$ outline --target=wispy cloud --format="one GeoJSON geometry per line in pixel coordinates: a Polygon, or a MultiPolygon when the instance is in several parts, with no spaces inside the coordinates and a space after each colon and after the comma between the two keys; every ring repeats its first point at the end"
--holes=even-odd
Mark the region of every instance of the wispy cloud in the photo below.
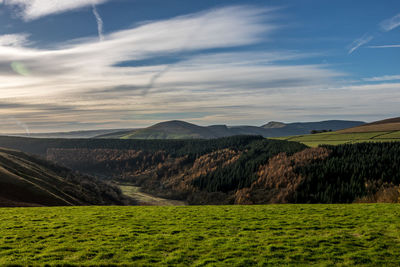
{"type": "Polygon", "coordinates": [[[245,6],[233,6],[149,23],[128,29],[105,34],[102,43],[96,38],[80,39],[48,49],[40,49],[27,46],[0,46],[0,128],[0,132],[14,132],[22,129],[16,121],[25,123],[32,132],[97,128],[120,128],[146,126],[160,121],[160,114],[171,114],[179,119],[179,114],[192,114],[180,117],[201,124],[227,123],[232,124],[260,124],[271,119],[287,121],[315,119],[315,115],[340,118],[361,118],[366,114],[391,114],[397,111],[400,100],[399,83],[372,84],[357,86],[339,86],[335,81],[339,77],[346,80],[346,74],[332,70],[329,65],[300,64],[297,60],[314,56],[293,51],[243,52],[232,48],[272,41],[272,33],[281,30],[275,25],[276,15],[271,11],[245,6]],[[165,70],[168,64],[148,65],[120,64],[125,62],[147,60],[180,53],[186,53],[184,57],[159,78],[147,95],[142,94],[152,77],[165,70]],[[29,70],[24,76],[10,67],[12,61],[29,70]],[[374,105],[378,101],[382,105],[374,105]]]}
{"type": "Polygon", "coordinates": [[[96,5],[109,1],[107,0],[2,0],[0,3],[1,4],[9,6],[17,6],[17,14],[27,21],[37,19],[44,16],[61,13],[81,8],[87,6],[96,5]]]}
{"type": "Polygon", "coordinates": [[[0,35],[0,46],[7,46],[16,47],[20,47],[24,45],[28,44],[28,40],[29,34],[28,34],[22,33],[24,34],[14,34],[0,35]]]}
{"type": "Polygon", "coordinates": [[[366,81],[371,82],[376,82],[389,81],[400,80],[400,75],[386,75],[382,76],[369,78],[365,78],[362,80],[366,81]]]}
{"type": "Polygon", "coordinates": [[[382,30],[386,32],[389,31],[390,31],[400,26],[400,13],[391,18],[383,21],[380,25],[382,30]]]}
{"type": "MultiPolygon", "coordinates": [[[[281,113],[282,109],[271,110],[278,103],[285,103],[287,97],[304,101],[304,105],[310,104],[310,95],[317,94],[321,89],[333,84],[335,78],[344,74],[333,71],[326,66],[287,63],[300,58],[313,56],[289,51],[279,51],[266,53],[252,52],[226,52],[227,49],[270,41],[271,34],[279,29],[273,21],[276,17],[272,10],[243,6],[233,6],[149,23],[128,29],[106,34],[102,43],[97,38],[81,39],[49,49],[4,46],[0,46],[0,99],[8,108],[0,109],[0,116],[15,118],[28,124],[32,131],[44,130],[56,127],[67,129],[78,127],[122,127],[147,125],[152,123],[151,114],[170,113],[194,113],[199,110],[208,110],[201,119],[197,114],[192,121],[216,123],[220,122],[243,123],[244,115],[263,120],[281,113]],[[165,73],[168,64],[135,66],[128,64],[121,67],[122,62],[148,60],[181,52],[187,55],[165,73]],[[152,77],[158,77],[157,82],[146,96],[142,94],[152,77]],[[10,67],[11,62],[17,62],[26,72],[13,71],[10,67]],[[254,109],[245,108],[240,111],[234,107],[242,107],[244,103],[254,103],[254,109]]],[[[11,132],[12,125],[0,125],[0,130],[11,132]]]]}

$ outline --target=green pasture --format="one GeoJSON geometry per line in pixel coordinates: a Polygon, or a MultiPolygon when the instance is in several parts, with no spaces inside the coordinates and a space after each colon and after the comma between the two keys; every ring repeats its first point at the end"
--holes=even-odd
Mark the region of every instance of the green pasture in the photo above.
{"type": "Polygon", "coordinates": [[[192,206],[170,207],[68,207],[46,208],[0,208],[0,265],[103,265],[166,266],[262,266],[270,265],[367,266],[400,266],[400,205],[392,204],[349,204],[347,205],[278,205],[256,206],[192,206]]]}
{"type": "Polygon", "coordinates": [[[400,141],[400,131],[392,131],[390,132],[376,132],[354,133],[348,133],[330,132],[324,133],[293,136],[274,138],[273,139],[292,141],[300,142],[306,145],[313,147],[324,144],[329,145],[337,145],[349,143],[370,142],[383,142],[400,141]]]}

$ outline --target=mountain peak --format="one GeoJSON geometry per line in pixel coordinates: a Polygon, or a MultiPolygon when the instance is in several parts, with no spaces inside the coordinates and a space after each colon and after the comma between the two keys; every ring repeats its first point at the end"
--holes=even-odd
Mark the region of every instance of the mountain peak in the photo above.
{"type": "Polygon", "coordinates": [[[286,126],[286,124],[282,122],[272,121],[271,121],[266,124],[260,127],[268,129],[275,128],[282,128],[286,126]]]}

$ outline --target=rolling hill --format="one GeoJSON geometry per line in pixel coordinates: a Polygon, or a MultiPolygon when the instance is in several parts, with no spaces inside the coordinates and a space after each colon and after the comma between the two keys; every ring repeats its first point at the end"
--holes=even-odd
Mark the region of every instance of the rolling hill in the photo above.
{"type": "Polygon", "coordinates": [[[159,123],[146,128],[127,131],[126,130],[98,136],[95,138],[101,138],[105,139],[109,138],[124,139],[208,139],[232,136],[237,135],[260,135],[264,137],[274,137],[307,134],[314,130],[334,130],[332,131],[358,126],[364,124],[364,122],[358,121],[347,121],[335,120],[316,122],[289,123],[275,122],[271,122],[260,127],[256,126],[230,126],[222,125],[200,126],[183,121],[174,120],[159,123]]]}
{"type": "Polygon", "coordinates": [[[352,143],[373,142],[400,142],[400,117],[398,118],[392,118],[374,122],[333,132],[301,135],[283,136],[277,139],[283,140],[300,142],[309,146],[328,145],[335,145],[352,143]]]}
{"type": "Polygon", "coordinates": [[[341,133],[354,133],[375,132],[379,132],[396,131],[400,131],[400,117],[396,117],[398,118],[392,118],[374,122],[346,129],[344,129],[337,132],[341,133]]]}
{"type": "Polygon", "coordinates": [[[50,163],[27,155],[21,152],[0,148],[0,206],[58,206],[87,205],[124,204],[124,199],[119,190],[105,183],[91,177],[81,175],[50,163]]]}

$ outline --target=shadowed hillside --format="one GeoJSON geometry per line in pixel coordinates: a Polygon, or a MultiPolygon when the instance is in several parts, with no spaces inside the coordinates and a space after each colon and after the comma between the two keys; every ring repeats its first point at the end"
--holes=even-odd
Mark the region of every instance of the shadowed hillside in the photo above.
{"type": "Polygon", "coordinates": [[[134,129],[111,129],[107,130],[96,130],[78,131],[62,132],[40,133],[30,133],[10,134],[10,136],[32,137],[37,138],[67,138],[71,139],[88,138],[93,138],[100,135],[107,135],[112,134],[118,132],[130,132],[134,129]]]}
{"type": "Polygon", "coordinates": [[[13,150],[0,149],[0,206],[48,206],[81,205],[101,205],[112,204],[116,205],[124,203],[124,199],[119,190],[107,184],[90,177],[73,173],[69,170],[13,150]]]}

